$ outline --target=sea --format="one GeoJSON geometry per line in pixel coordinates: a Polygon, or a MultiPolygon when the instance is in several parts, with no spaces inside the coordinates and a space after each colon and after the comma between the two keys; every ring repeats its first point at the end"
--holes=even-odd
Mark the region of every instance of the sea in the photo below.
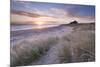
{"type": "Polygon", "coordinates": [[[18,31],[22,30],[35,29],[40,29],[47,28],[57,26],[59,25],[49,24],[38,25],[30,24],[11,24],[10,27],[10,31],[18,31]]]}

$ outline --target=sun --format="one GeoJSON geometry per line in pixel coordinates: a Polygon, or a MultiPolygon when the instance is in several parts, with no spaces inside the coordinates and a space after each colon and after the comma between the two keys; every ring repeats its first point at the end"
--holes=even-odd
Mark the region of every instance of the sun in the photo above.
{"type": "Polygon", "coordinates": [[[44,24],[45,24],[45,22],[39,21],[35,22],[36,26],[37,24],[37,29],[42,29],[44,24]]]}
{"type": "Polygon", "coordinates": [[[38,22],[34,22],[38,25],[43,25],[45,23],[41,21],[36,21],[38,22]]]}

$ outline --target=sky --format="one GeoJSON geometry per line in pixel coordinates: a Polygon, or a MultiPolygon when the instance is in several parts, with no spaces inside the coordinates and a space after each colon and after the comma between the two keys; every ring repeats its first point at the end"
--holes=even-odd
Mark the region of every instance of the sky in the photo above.
{"type": "Polygon", "coordinates": [[[27,1],[17,1],[13,0],[12,2],[11,0],[11,23],[17,23],[24,24],[22,23],[26,24],[24,23],[31,24],[29,23],[35,24],[39,22],[44,22],[44,24],[65,24],[70,23],[70,22],[75,20],[79,22],[80,23],[86,23],[95,22],[95,6],[91,5],[92,6],[88,5],[81,5],[69,4],[53,3],[45,3],[41,2],[27,1]]]}

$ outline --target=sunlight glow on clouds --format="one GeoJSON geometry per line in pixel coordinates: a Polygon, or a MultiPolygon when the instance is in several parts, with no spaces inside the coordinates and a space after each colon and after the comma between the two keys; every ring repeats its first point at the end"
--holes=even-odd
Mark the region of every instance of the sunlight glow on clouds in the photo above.
{"type": "Polygon", "coordinates": [[[93,7],[89,6],[82,6],[78,5],[80,6],[67,5],[59,4],[61,5],[57,4],[47,4],[46,2],[46,4],[31,2],[23,2],[25,1],[18,2],[14,2],[16,1],[12,2],[13,4],[11,6],[11,23],[16,23],[14,22],[19,23],[24,23],[28,22],[26,23],[30,22],[35,23],[37,21],[45,22],[45,24],[65,24],[70,22],[74,20],[76,20],[80,22],[80,23],[84,23],[93,22],[95,21],[95,18],[94,13],[96,13],[92,11],[94,11],[94,7],[92,6],[93,7]],[[17,11],[19,12],[16,12],[17,11]]]}

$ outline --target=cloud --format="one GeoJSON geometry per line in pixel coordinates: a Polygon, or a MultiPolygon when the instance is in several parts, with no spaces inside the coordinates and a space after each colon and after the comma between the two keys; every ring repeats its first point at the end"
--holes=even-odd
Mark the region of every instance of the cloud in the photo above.
{"type": "Polygon", "coordinates": [[[34,17],[24,16],[26,15],[15,14],[11,14],[11,22],[14,23],[34,23],[38,21],[46,22],[46,24],[55,24],[59,23],[58,24],[60,23],[58,22],[65,21],[64,19],[59,19],[51,17],[45,17],[41,16],[43,17],[38,17],[38,18],[36,17],[32,18],[34,17]],[[49,22],[50,23],[48,23],[48,22],[49,22]]]}
{"type": "Polygon", "coordinates": [[[67,17],[65,16],[69,13],[68,12],[62,9],[55,8],[51,8],[50,11],[52,15],[53,13],[53,16],[58,17],[62,18],[61,17],[63,18],[64,17],[67,17]]]}
{"type": "Polygon", "coordinates": [[[11,10],[11,14],[15,14],[27,16],[32,17],[39,17],[40,15],[35,13],[31,13],[23,11],[13,10],[11,10]]]}
{"type": "Polygon", "coordinates": [[[17,14],[11,14],[11,22],[14,23],[25,23],[29,21],[33,21],[35,19],[33,18],[28,16],[17,14]]]}
{"type": "Polygon", "coordinates": [[[66,17],[67,13],[68,15],[67,11],[63,10],[64,9],[51,8],[47,10],[40,10],[35,8],[33,11],[35,13],[42,15],[53,17],[61,18],[66,17]]]}
{"type": "Polygon", "coordinates": [[[73,13],[72,13],[69,11],[62,9],[55,8],[51,8],[47,10],[40,10],[36,8],[33,8],[35,9],[31,12],[19,11],[14,10],[16,11],[12,10],[11,13],[11,22],[16,22],[23,23],[30,22],[34,23],[36,21],[42,21],[47,23],[48,24],[64,24],[69,23],[74,20],[78,21],[79,23],[83,23],[94,22],[95,21],[95,17],[89,16],[79,16],[73,13]]]}

